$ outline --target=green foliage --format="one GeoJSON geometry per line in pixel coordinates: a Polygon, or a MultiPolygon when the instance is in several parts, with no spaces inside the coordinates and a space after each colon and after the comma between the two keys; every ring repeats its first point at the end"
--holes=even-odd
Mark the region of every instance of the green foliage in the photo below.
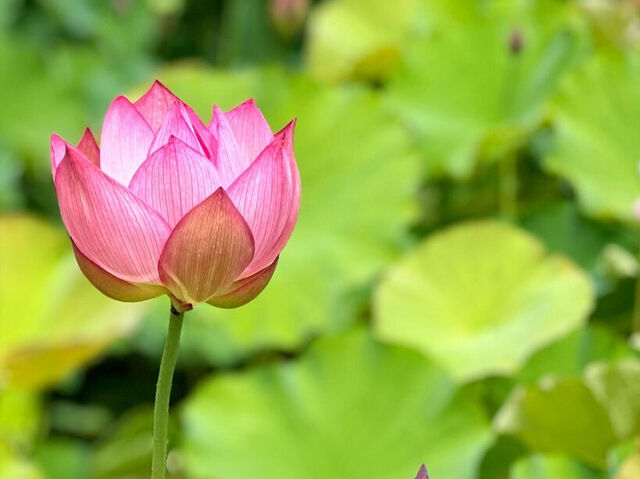
{"type": "Polygon", "coordinates": [[[429,173],[469,176],[479,160],[498,160],[523,145],[543,118],[544,107],[559,78],[571,65],[581,43],[568,18],[572,12],[560,2],[540,1],[502,2],[469,2],[468,8],[461,8],[459,2],[442,1],[424,2],[429,6],[425,15],[430,21],[420,32],[419,38],[407,45],[401,66],[392,77],[389,87],[390,102],[414,135],[429,173]],[[521,41],[521,47],[511,45],[521,41]]]}
{"type": "Polygon", "coordinates": [[[615,444],[615,437],[605,409],[596,399],[591,391],[579,379],[564,379],[559,381],[553,380],[545,381],[538,386],[529,387],[517,390],[495,418],[495,429],[502,433],[516,436],[529,445],[534,450],[545,452],[565,452],[595,466],[605,468],[607,451],[615,444]]]}
{"type": "Polygon", "coordinates": [[[0,477],[11,479],[47,479],[36,467],[25,459],[13,454],[0,442],[0,477]]]}
{"type": "Polygon", "coordinates": [[[335,82],[353,79],[378,80],[387,75],[398,59],[403,43],[409,35],[410,25],[417,10],[418,0],[401,0],[393,2],[382,0],[331,0],[315,8],[309,22],[309,31],[306,49],[307,68],[312,76],[326,82],[335,82]]]}
{"type": "Polygon", "coordinates": [[[3,307],[0,322],[0,386],[40,387],[59,380],[76,367],[85,363],[105,349],[109,344],[131,330],[140,314],[142,306],[116,303],[101,295],[78,271],[69,248],[67,236],[59,229],[36,218],[18,215],[1,217],[0,222],[3,233],[0,243],[0,262],[3,266],[0,288],[0,303],[3,307]]]}
{"type": "Polygon", "coordinates": [[[547,479],[552,478],[575,479],[605,479],[604,475],[589,468],[583,465],[578,462],[562,456],[547,456],[537,455],[526,458],[520,461],[515,465],[510,479],[547,479]]]}
{"type": "Polygon", "coordinates": [[[468,400],[454,400],[454,383],[432,363],[413,352],[376,343],[364,331],[359,330],[323,339],[295,363],[265,366],[244,374],[234,374],[206,380],[184,407],[185,441],[181,454],[189,475],[195,479],[213,477],[225,478],[258,476],[269,479],[348,477],[353,479],[410,477],[416,465],[430,458],[429,472],[436,477],[472,478],[474,468],[492,436],[481,412],[468,400]]]}
{"type": "Polygon", "coordinates": [[[512,374],[530,353],[582,325],[592,306],[592,288],[588,278],[566,258],[548,254],[537,239],[514,227],[495,222],[477,222],[463,224],[432,236],[417,249],[408,255],[386,274],[377,291],[374,307],[377,334],[383,339],[414,347],[435,358],[460,380],[466,380],[489,374],[512,374]]]}
{"type": "Polygon", "coordinates": [[[567,178],[576,189],[582,206],[587,212],[593,215],[624,220],[631,220],[633,203],[640,194],[640,178],[637,170],[640,142],[637,132],[640,127],[640,63],[636,57],[596,55],[568,77],[554,101],[554,124],[557,138],[556,145],[545,160],[545,165],[552,171],[567,178]]]}
{"type": "Polygon", "coordinates": [[[619,441],[634,437],[640,430],[640,410],[639,406],[640,360],[630,357],[616,362],[606,363],[595,363],[586,368],[582,376],[559,379],[548,377],[541,379],[539,384],[518,388],[512,395],[495,418],[494,425],[498,432],[516,436],[536,450],[571,454],[596,467],[605,468],[608,451],[619,441]]]}

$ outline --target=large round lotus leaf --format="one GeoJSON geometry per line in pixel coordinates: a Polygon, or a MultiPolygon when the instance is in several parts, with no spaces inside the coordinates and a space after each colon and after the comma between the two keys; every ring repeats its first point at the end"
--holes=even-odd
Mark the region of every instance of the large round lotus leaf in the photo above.
{"type": "Polygon", "coordinates": [[[426,462],[433,477],[471,479],[483,452],[492,438],[483,414],[471,402],[453,399],[454,385],[445,374],[424,357],[406,349],[378,344],[361,330],[337,336],[321,339],[298,361],[262,367],[244,374],[228,374],[206,381],[185,404],[183,410],[184,440],[180,457],[191,479],[233,479],[237,478],[288,479],[390,479],[415,477],[416,465],[426,462]]]}
{"type": "Polygon", "coordinates": [[[306,57],[308,70],[317,79],[332,82],[356,78],[360,79],[375,80],[384,77],[397,60],[404,43],[409,36],[410,24],[415,16],[417,0],[399,0],[391,2],[384,0],[332,0],[316,6],[312,11],[307,25],[306,57]]]}
{"type": "Polygon", "coordinates": [[[512,226],[492,221],[463,223],[433,235],[389,270],[377,288],[374,305],[375,329],[379,337],[388,341],[413,347],[436,359],[461,381],[489,374],[511,374],[535,350],[579,327],[585,320],[592,306],[593,294],[589,278],[565,257],[548,254],[542,244],[533,236],[512,226]]]}
{"type": "Polygon", "coordinates": [[[579,42],[568,26],[567,7],[560,2],[529,0],[514,2],[484,1],[454,2],[447,0],[429,1],[426,16],[430,20],[406,46],[402,63],[390,80],[389,95],[393,109],[401,116],[415,136],[429,171],[462,176],[470,174],[477,161],[503,155],[521,144],[541,121],[548,96],[555,89],[558,79],[571,64],[579,42]]]}
{"type": "Polygon", "coordinates": [[[607,58],[603,56],[595,56],[585,65],[566,79],[554,103],[554,123],[557,137],[554,148],[545,160],[546,166],[552,171],[567,178],[577,190],[579,199],[586,212],[595,215],[626,220],[631,218],[633,202],[640,196],[640,177],[638,173],[640,142],[640,63],[637,58],[607,58]]]}
{"type": "Polygon", "coordinates": [[[513,467],[509,479],[605,479],[605,474],[594,470],[576,461],[564,456],[548,456],[537,455],[528,457],[517,462],[513,467]]]}
{"type": "Polygon", "coordinates": [[[536,386],[517,389],[495,417],[494,426],[498,432],[517,437],[535,451],[564,453],[580,459],[591,465],[601,468],[606,467],[606,454],[616,441],[607,412],[604,407],[594,396],[591,390],[579,379],[565,379],[557,381],[549,379],[536,386]]]}
{"type": "Polygon", "coordinates": [[[15,215],[0,218],[0,228],[3,233],[0,239],[0,308],[0,382],[22,387],[38,387],[57,381],[74,368],[86,362],[100,352],[114,340],[131,330],[141,312],[140,305],[129,305],[111,300],[100,293],[83,277],[75,263],[68,239],[63,230],[35,218],[15,215]]]}
{"type": "MultiPolygon", "coordinates": [[[[230,108],[249,97],[254,97],[274,130],[278,130],[294,117],[298,118],[295,136],[295,149],[302,180],[302,199],[299,220],[289,244],[285,247],[273,279],[262,294],[253,302],[234,310],[222,310],[201,304],[185,321],[184,344],[186,349],[194,346],[213,361],[231,361],[246,351],[268,347],[295,348],[311,334],[339,325],[343,314],[341,299],[345,292],[364,283],[386,262],[394,257],[404,229],[414,213],[414,184],[416,180],[416,164],[407,152],[407,141],[402,129],[381,110],[378,95],[361,88],[321,88],[304,77],[292,77],[275,70],[231,74],[196,68],[181,67],[161,74],[160,78],[208,121],[213,103],[218,102],[224,108],[230,108]]],[[[167,300],[162,300],[159,309],[160,320],[155,321],[164,336],[168,309],[167,300]]]]}

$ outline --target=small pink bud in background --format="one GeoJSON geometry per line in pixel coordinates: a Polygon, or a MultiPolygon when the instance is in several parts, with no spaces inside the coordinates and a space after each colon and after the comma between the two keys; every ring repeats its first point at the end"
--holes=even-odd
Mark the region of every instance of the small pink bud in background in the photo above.
{"type": "Polygon", "coordinates": [[[156,81],[148,92],[134,103],[121,96],[115,99],[108,110],[102,128],[100,147],[88,128],[77,146],[72,146],[56,135],[51,136],[52,170],[62,218],[69,233],[79,266],[88,279],[104,294],[122,301],[139,301],[167,293],[179,309],[186,310],[203,301],[224,308],[237,307],[255,298],[268,283],[276,267],[279,255],[290,237],[297,219],[300,197],[300,180],[293,149],[294,120],[275,135],[252,99],[227,112],[215,107],[209,125],[203,124],[195,112],[160,83],[156,81]]]}
{"type": "Polygon", "coordinates": [[[429,479],[429,478],[426,467],[424,464],[422,464],[415,479],[429,479]]]}
{"type": "Polygon", "coordinates": [[[306,21],[310,5],[310,0],[270,0],[268,9],[270,17],[275,29],[283,38],[287,39],[291,38],[300,33],[306,21]]]}
{"type": "Polygon", "coordinates": [[[510,52],[514,55],[518,55],[522,50],[524,46],[524,39],[523,35],[521,31],[516,29],[511,34],[509,38],[509,46],[510,52]]]}

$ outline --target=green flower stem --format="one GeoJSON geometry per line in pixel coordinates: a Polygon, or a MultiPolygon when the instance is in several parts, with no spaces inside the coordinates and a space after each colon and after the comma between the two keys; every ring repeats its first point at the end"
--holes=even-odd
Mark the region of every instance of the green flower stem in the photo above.
{"type": "Polygon", "coordinates": [[[164,479],[166,472],[166,464],[168,441],[168,425],[170,396],[174,372],[177,360],[180,338],[183,322],[184,312],[178,312],[172,305],[168,332],[162,356],[156,390],[154,412],[154,421],[152,451],[152,468],[151,479],[164,479]]]}

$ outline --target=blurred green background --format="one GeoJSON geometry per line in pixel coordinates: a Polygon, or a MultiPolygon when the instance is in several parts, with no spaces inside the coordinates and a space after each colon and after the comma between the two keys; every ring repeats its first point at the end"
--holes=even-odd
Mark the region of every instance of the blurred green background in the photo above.
{"type": "Polygon", "coordinates": [[[296,153],[302,176],[303,198],[299,222],[270,285],[257,300],[239,309],[225,312],[205,305],[188,314],[174,386],[169,467],[172,479],[411,479],[424,461],[433,479],[640,479],[640,332],[639,229],[632,210],[640,190],[640,1],[620,0],[0,0],[0,479],[141,479],[149,477],[152,398],[168,314],[168,299],[125,305],[99,295],[79,273],[60,219],[50,175],[49,138],[53,131],[76,143],[87,124],[97,132],[110,100],[122,91],[135,98],[158,77],[208,121],[213,102],[227,109],[253,96],[275,131],[297,116],[296,153]]]}

